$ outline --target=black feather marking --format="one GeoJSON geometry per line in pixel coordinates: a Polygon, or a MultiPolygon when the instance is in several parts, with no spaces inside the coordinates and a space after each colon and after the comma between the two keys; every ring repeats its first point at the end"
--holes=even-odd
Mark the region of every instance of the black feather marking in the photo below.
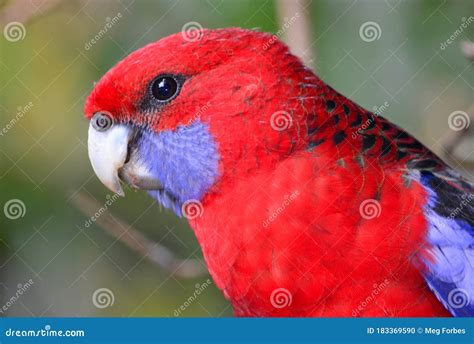
{"type": "Polygon", "coordinates": [[[359,113],[357,113],[356,118],[350,125],[352,127],[357,127],[361,125],[362,123],[362,115],[359,113]]]}
{"type": "Polygon", "coordinates": [[[399,130],[398,130],[395,136],[396,136],[397,139],[409,139],[412,137],[407,133],[403,131],[399,130]]]}
{"type": "Polygon", "coordinates": [[[345,104],[343,104],[343,109],[346,116],[347,114],[347,117],[350,113],[350,108],[345,104]]]}
{"type": "Polygon", "coordinates": [[[311,136],[315,134],[318,128],[315,126],[313,127],[309,127],[307,131],[308,136],[311,136]]]}
{"type": "Polygon", "coordinates": [[[398,150],[397,149],[396,160],[398,161],[402,159],[407,156],[408,153],[404,151],[398,150]]]}
{"type": "Polygon", "coordinates": [[[410,168],[423,170],[427,170],[435,168],[439,166],[440,165],[439,162],[433,159],[425,159],[423,160],[411,161],[408,163],[408,167],[410,168]]]}
{"type": "Polygon", "coordinates": [[[463,190],[444,179],[437,177],[430,172],[422,172],[422,177],[428,185],[430,189],[434,191],[437,195],[434,210],[443,217],[456,219],[464,221],[474,228],[474,203],[472,202],[474,198],[473,194],[474,190],[472,187],[468,190],[463,190]],[[461,212],[459,210],[462,205],[461,212]]]}
{"type": "Polygon", "coordinates": [[[385,137],[382,137],[382,140],[381,153],[380,157],[383,157],[389,153],[390,153],[391,149],[392,149],[392,145],[390,141],[390,140],[385,137]]]}
{"type": "Polygon", "coordinates": [[[367,121],[367,125],[365,130],[369,130],[375,128],[376,124],[374,119],[370,117],[372,116],[370,115],[372,114],[368,113],[367,114],[370,119],[367,121]]]}
{"type": "Polygon", "coordinates": [[[311,150],[315,147],[323,143],[325,140],[321,138],[321,139],[316,140],[314,141],[310,141],[308,145],[307,146],[307,150],[311,150]]]}
{"type": "Polygon", "coordinates": [[[332,100],[326,100],[326,109],[328,112],[332,112],[336,107],[336,102],[332,100]]]}
{"type": "Polygon", "coordinates": [[[385,131],[389,131],[394,127],[388,122],[384,122],[386,121],[382,122],[382,130],[385,131]]]}
{"type": "Polygon", "coordinates": [[[419,142],[415,140],[411,141],[413,142],[403,142],[396,144],[401,148],[407,148],[413,150],[423,150],[424,148],[424,146],[419,142]]]}
{"type": "Polygon", "coordinates": [[[364,152],[372,148],[375,144],[376,140],[376,136],[374,135],[365,135],[362,142],[362,151],[364,152]]]}
{"type": "Polygon", "coordinates": [[[346,133],[344,131],[340,131],[335,134],[334,133],[333,140],[334,144],[338,145],[340,143],[346,138],[346,133]]]}

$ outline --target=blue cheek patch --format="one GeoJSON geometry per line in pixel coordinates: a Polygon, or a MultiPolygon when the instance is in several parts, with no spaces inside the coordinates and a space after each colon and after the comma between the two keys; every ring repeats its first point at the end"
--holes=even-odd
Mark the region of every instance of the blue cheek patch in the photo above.
{"type": "Polygon", "coordinates": [[[178,216],[182,215],[181,207],[183,203],[189,200],[200,200],[215,182],[218,176],[218,170],[219,156],[216,143],[209,131],[209,127],[198,120],[188,126],[181,126],[173,131],[169,130],[158,133],[143,131],[134,153],[142,164],[155,176],[159,179],[163,186],[164,190],[149,191],[150,195],[156,199],[164,206],[173,210],[178,216]]]}

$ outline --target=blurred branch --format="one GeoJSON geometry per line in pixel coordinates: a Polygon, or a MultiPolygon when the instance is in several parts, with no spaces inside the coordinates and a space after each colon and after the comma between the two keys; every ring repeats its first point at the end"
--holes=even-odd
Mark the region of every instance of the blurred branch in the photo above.
{"type": "Polygon", "coordinates": [[[455,149],[460,143],[464,138],[468,136],[468,130],[463,129],[457,132],[451,130],[448,134],[444,140],[443,146],[444,148],[444,154],[448,156],[453,155],[455,149]]]}
{"type": "Polygon", "coordinates": [[[463,53],[466,57],[468,59],[472,62],[474,62],[474,42],[464,41],[461,44],[461,49],[463,53]]]}
{"type": "Polygon", "coordinates": [[[306,66],[311,66],[313,63],[314,55],[314,51],[312,51],[312,44],[310,19],[306,9],[309,5],[307,0],[277,0],[276,5],[280,29],[284,34],[284,39],[293,53],[302,59],[306,66]]]}
{"type": "MultiPolygon", "coordinates": [[[[176,276],[184,278],[193,278],[209,274],[203,261],[198,259],[180,259],[169,249],[157,243],[151,242],[142,234],[130,225],[112,215],[109,210],[101,215],[95,218],[95,223],[107,233],[156,265],[176,276]]],[[[92,198],[84,194],[79,192],[72,197],[73,204],[84,214],[89,217],[93,217],[96,212],[103,206],[92,198]]]]}
{"type": "MultiPolygon", "coordinates": [[[[450,131],[447,137],[443,143],[446,158],[453,160],[462,160],[456,157],[455,150],[465,138],[469,137],[472,133],[472,127],[468,124],[464,129],[457,131],[450,131]]],[[[461,50],[467,59],[474,63],[474,43],[472,42],[465,41],[461,43],[461,50]]],[[[474,103],[466,112],[469,117],[468,123],[474,123],[474,103]]],[[[464,161],[464,160],[460,163],[465,167],[469,169],[474,169],[474,161],[464,161]]]]}
{"type": "MultiPolygon", "coordinates": [[[[470,126],[458,131],[451,130],[448,135],[443,144],[446,155],[453,155],[454,151],[464,138],[468,137],[470,133],[470,126]]],[[[470,109],[466,112],[470,119],[470,123],[474,123],[474,105],[472,105],[470,109]]]]}
{"type": "Polygon", "coordinates": [[[61,0],[50,0],[44,1],[40,4],[34,5],[31,0],[15,0],[17,1],[12,1],[2,10],[0,14],[0,18],[6,23],[14,21],[20,22],[25,25],[36,17],[40,16],[45,14],[54,8],[61,3],[61,0]]]}

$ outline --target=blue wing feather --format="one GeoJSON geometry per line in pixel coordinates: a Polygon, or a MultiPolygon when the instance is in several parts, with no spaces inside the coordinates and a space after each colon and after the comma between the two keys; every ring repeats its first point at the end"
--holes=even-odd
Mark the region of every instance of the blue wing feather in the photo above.
{"type": "Polygon", "coordinates": [[[450,171],[443,174],[422,171],[420,175],[420,181],[429,194],[429,199],[425,207],[425,214],[429,224],[428,239],[432,259],[426,262],[428,270],[424,275],[428,285],[445,307],[455,316],[464,317],[474,316],[474,186],[450,171]]]}

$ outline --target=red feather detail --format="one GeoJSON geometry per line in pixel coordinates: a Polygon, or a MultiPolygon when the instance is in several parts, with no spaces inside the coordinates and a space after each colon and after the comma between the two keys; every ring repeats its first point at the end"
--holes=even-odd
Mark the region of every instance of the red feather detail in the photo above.
{"type": "Polygon", "coordinates": [[[237,315],[246,316],[449,316],[427,287],[420,273],[419,255],[424,253],[426,221],[422,211],[427,196],[422,187],[414,183],[404,187],[401,172],[384,171],[378,166],[369,164],[363,169],[355,161],[347,160],[345,167],[339,166],[330,158],[302,153],[279,164],[275,170],[264,170],[250,178],[238,182],[231,191],[218,196],[210,196],[205,199],[203,216],[191,222],[201,245],[210,271],[216,282],[232,303],[237,315]],[[379,199],[380,215],[372,219],[362,218],[359,207],[366,199],[379,199]],[[290,292],[291,304],[278,309],[272,302],[272,293],[279,288],[284,288],[290,292]]]}

